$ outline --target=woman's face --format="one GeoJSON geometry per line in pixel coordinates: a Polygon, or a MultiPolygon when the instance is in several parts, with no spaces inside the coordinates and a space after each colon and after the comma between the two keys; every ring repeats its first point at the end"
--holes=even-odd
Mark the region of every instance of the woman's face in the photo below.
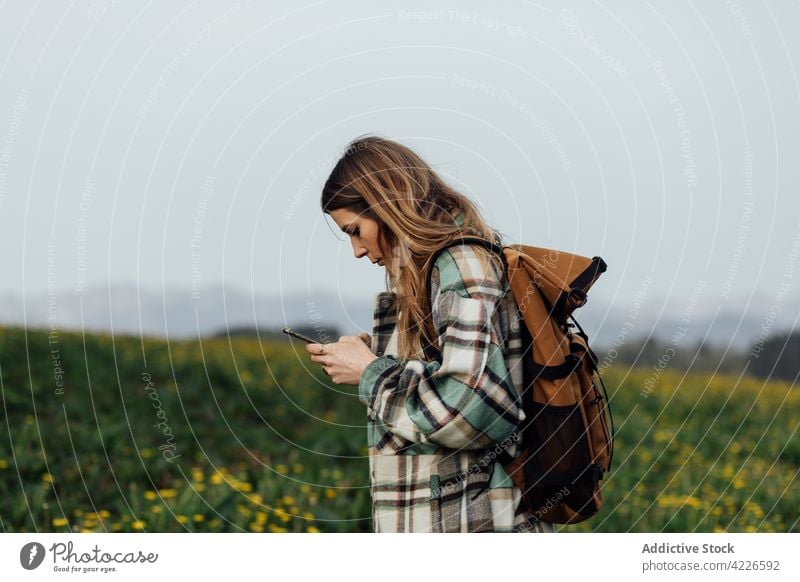
{"type": "Polygon", "coordinates": [[[357,214],[347,209],[339,209],[330,211],[330,215],[342,231],[350,237],[356,259],[367,256],[372,263],[384,266],[385,254],[378,240],[379,226],[376,221],[362,214],[357,214]]]}

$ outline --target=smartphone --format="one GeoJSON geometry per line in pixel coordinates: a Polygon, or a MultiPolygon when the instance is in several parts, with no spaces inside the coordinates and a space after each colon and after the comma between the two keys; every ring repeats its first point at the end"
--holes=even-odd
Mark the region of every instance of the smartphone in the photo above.
{"type": "Polygon", "coordinates": [[[285,333],[291,336],[301,340],[307,343],[321,343],[295,331],[288,327],[283,329],[283,333],[285,333]]]}

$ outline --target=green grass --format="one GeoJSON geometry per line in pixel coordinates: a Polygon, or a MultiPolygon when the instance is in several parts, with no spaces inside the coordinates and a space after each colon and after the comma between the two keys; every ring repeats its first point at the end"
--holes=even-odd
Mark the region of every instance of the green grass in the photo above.
{"type": "MultiPolygon", "coordinates": [[[[364,409],[355,396],[356,388],[332,385],[302,351],[295,353],[289,342],[269,343],[243,338],[180,342],[59,332],[51,344],[46,332],[0,327],[0,371],[3,408],[0,413],[0,532],[57,531],[370,531],[370,507],[364,409]],[[63,369],[63,391],[56,385],[55,362],[63,369]]],[[[605,506],[595,518],[563,530],[582,531],[796,531],[800,493],[795,483],[800,462],[800,392],[786,384],[662,372],[649,394],[641,391],[652,371],[611,368],[603,375],[610,393],[618,432],[612,470],[603,483],[605,506]]]]}

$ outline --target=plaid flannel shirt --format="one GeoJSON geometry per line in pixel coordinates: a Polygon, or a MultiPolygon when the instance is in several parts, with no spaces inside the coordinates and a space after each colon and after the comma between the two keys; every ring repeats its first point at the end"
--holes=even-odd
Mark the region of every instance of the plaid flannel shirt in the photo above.
{"type": "Polygon", "coordinates": [[[537,520],[522,509],[520,491],[495,458],[503,448],[516,457],[519,424],[525,419],[519,396],[522,386],[520,317],[505,273],[497,257],[488,273],[479,262],[475,245],[465,244],[448,248],[437,258],[432,275],[432,317],[442,351],[442,361],[400,360],[397,354],[397,318],[396,293],[387,291],[376,294],[371,352],[379,357],[369,364],[359,380],[359,399],[366,405],[373,528],[375,532],[554,532],[554,526],[537,520]]]}

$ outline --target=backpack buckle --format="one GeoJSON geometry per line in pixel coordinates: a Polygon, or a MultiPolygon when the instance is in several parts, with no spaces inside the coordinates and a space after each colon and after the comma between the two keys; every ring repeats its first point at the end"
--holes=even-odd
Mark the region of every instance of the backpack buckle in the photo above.
{"type": "Polygon", "coordinates": [[[574,309],[581,307],[586,304],[587,298],[587,294],[581,289],[577,287],[571,287],[567,295],[567,301],[571,303],[574,309]]]}

